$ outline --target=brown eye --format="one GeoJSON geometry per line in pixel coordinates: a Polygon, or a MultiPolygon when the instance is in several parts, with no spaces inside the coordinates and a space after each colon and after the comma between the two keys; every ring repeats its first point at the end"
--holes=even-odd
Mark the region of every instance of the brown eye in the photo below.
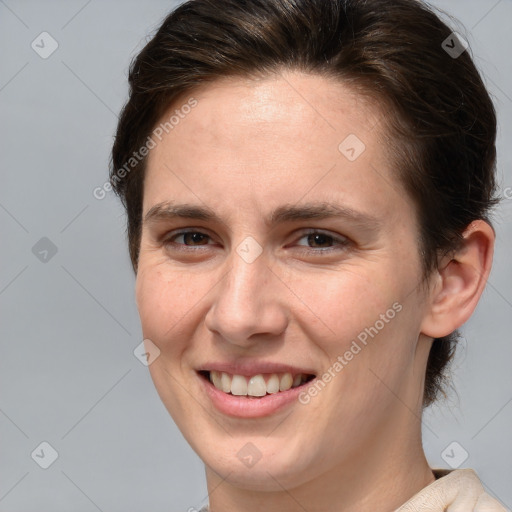
{"type": "Polygon", "coordinates": [[[208,242],[210,239],[209,235],[198,231],[183,231],[168,237],[163,243],[170,244],[174,244],[184,246],[192,246],[208,245],[208,242]]]}
{"type": "Polygon", "coordinates": [[[321,247],[330,247],[334,241],[333,237],[322,233],[317,233],[315,234],[311,234],[307,235],[307,239],[308,243],[312,246],[321,247]]]}
{"type": "Polygon", "coordinates": [[[183,236],[183,241],[185,245],[203,245],[208,242],[207,241],[209,237],[206,235],[202,233],[198,232],[187,232],[177,236],[183,236]]]}
{"type": "Polygon", "coordinates": [[[326,233],[314,230],[304,234],[297,243],[298,246],[303,247],[311,252],[321,253],[322,251],[331,250],[336,250],[337,248],[343,248],[349,243],[348,239],[342,236],[336,236],[326,233]],[[306,244],[298,243],[302,240],[306,240],[306,244]]]}

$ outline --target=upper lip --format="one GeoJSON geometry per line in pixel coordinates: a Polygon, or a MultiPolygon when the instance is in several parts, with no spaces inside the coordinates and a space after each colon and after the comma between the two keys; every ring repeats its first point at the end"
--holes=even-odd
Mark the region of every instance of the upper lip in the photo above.
{"type": "Polygon", "coordinates": [[[197,368],[197,371],[216,371],[223,372],[234,375],[240,375],[248,377],[260,374],[287,373],[294,375],[301,374],[316,375],[316,372],[310,368],[288,365],[280,363],[268,361],[256,361],[219,362],[214,362],[206,363],[197,368]]]}

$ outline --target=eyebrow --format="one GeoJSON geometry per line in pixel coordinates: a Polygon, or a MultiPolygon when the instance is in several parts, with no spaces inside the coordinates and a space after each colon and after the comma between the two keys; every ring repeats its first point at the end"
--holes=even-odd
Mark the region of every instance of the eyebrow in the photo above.
{"type": "MultiPolygon", "coordinates": [[[[361,228],[377,231],[382,225],[382,220],[369,213],[357,211],[351,208],[328,202],[317,202],[302,204],[285,204],[275,209],[265,221],[266,225],[271,227],[280,223],[310,220],[320,220],[332,218],[341,218],[351,222],[361,228]]],[[[157,204],[150,208],[144,217],[143,224],[152,224],[182,218],[213,222],[223,224],[224,222],[210,207],[184,203],[174,203],[170,201],[166,201],[157,204]]]]}

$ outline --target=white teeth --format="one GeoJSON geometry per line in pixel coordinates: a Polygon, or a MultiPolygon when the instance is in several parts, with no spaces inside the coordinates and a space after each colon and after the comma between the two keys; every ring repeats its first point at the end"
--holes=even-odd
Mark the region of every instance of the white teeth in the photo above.
{"type": "Polygon", "coordinates": [[[278,392],[279,392],[279,378],[277,374],[272,374],[270,378],[267,383],[267,392],[270,394],[274,394],[278,392]]]}
{"type": "Polygon", "coordinates": [[[286,373],[281,377],[280,381],[280,385],[279,387],[280,391],[285,391],[291,388],[293,383],[293,379],[291,374],[290,373],[286,373]]]}
{"type": "Polygon", "coordinates": [[[247,394],[251,396],[265,396],[267,392],[267,388],[264,379],[262,375],[258,375],[251,377],[247,386],[247,394]]]}
{"type": "Polygon", "coordinates": [[[225,393],[229,393],[231,390],[231,377],[227,374],[223,372],[222,371],[221,378],[221,388],[225,393]]]}
{"type": "Polygon", "coordinates": [[[210,379],[216,388],[221,389],[222,389],[222,381],[220,373],[217,371],[213,371],[211,372],[210,373],[210,379]]]}
{"type": "Polygon", "coordinates": [[[234,375],[231,382],[231,394],[240,396],[247,395],[247,381],[245,377],[238,375],[234,375]]]}
{"type": "Polygon", "coordinates": [[[261,373],[248,378],[240,375],[231,375],[224,372],[214,371],[210,371],[210,380],[215,387],[223,392],[238,396],[248,396],[261,397],[267,394],[274,394],[280,391],[286,391],[302,384],[306,379],[306,375],[302,374],[298,374],[294,377],[288,372],[280,375],[276,374],[271,374],[266,383],[265,378],[261,373]]]}

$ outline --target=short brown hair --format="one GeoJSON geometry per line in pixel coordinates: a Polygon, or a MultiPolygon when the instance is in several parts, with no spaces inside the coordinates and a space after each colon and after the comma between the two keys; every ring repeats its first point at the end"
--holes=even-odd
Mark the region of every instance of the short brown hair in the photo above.
{"type": "MultiPolygon", "coordinates": [[[[127,211],[127,230],[131,262],[136,273],[140,246],[145,157],[120,177],[119,171],[146,140],[174,99],[204,83],[228,76],[248,77],[292,69],[334,78],[376,98],[388,107],[386,121],[390,127],[387,150],[394,160],[398,177],[416,205],[420,229],[418,244],[425,277],[436,267],[439,255],[456,249],[465,228],[475,219],[487,219],[491,208],[495,203],[496,116],[493,103],[467,50],[456,56],[446,51],[443,42],[448,41],[449,48],[459,44],[452,31],[428,6],[418,0],[190,0],[177,7],[163,22],[156,34],[133,61],[129,73],[130,95],[120,117],[112,153],[110,181],[127,211]]],[[[459,332],[434,340],[427,363],[424,402],[425,407],[434,401],[445,385],[447,365],[453,356],[459,332]]]]}

